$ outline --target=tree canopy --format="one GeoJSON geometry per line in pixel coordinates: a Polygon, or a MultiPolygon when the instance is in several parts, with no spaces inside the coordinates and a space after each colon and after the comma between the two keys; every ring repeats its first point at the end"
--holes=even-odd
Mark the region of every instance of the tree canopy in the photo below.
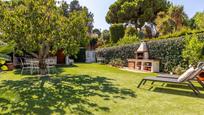
{"type": "Polygon", "coordinates": [[[188,18],[185,12],[184,11],[183,6],[174,6],[172,5],[168,10],[167,12],[162,11],[157,14],[157,18],[156,16],[155,22],[157,26],[157,30],[159,31],[160,35],[164,35],[170,33],[172,33],[176,31],[180,31],[181,29],[187,25],[188,18]]]}
{"type": "Polygon", "coordinates": [[[161,11],[165,11],[169,8],[171,4],[166,0],[117,0],[116,2],[109,7],[109,10],[106,16],[106,21],[110,24],[118,23],[122,23],[130,21],[135,24],[138,24],[138,22],[142,23],[139,25],[143,25],[144,22],[153,21],[156,17],[157,13],[161,11]]]}
{"type": "Polygon", "coordinates": [[[200,61],[204,59],[203,56],[203,54],[204,42],[199,40],[199,37],[196,35],[192,35],[194,36],[186,36],[185,39],[185,46],[182,53],[182,57],[191,64],[193,64],[193,65],[200,61]]]}
{"type": "Polygon", "coordinates": [[[39,65],[41,69],[46,67],[44,59],[51,53],[55,53],[58,49],[63,49],[65,54],[72,55],[76,55],[79,50],[80,41],[85,38],[88,30],[87,24],[89,20],[87,16],[87,12],[83,10],[81,11],[75,11],[70,13],[68,17],[65,16],[61,13],[63,9],[57,6],[55,0],[13,0],[9,1],[0,1],[0,30],[5,41],[14,41],[16,44],[16,49],[21,51],[25,51],[31,53],[40,60],[40,65],[39,65]],[[35,54],[32,52],[38,52],[35,54]]]}
{"type": "Polygon", "coordinates": [[[204,12],[197,12],[193,18],[192,17],[193,22],[193,26],[198,29],[204,29],[204,20],[203,22],[204,16],[204,12]]]}
{"type": "Polygon", "coordinates": [[[87,24],[89,32],[90,33],[92,32],[94,19],[93,18],[94,16],[92,12],[89,12],[88,8],[84,6],[83,8],[81,5],[80,5],[78,0],[74,0],[70,2],[70,3],[69,5],[66,1],[62,1],[60,4],[62,5],[60,6],[62,9],[62,13],[63,11],[64,16],[68,17],[70,13],[71,14],[72,12],[79,11],[85,11],[86,15],[89,20],[87,24]]]}

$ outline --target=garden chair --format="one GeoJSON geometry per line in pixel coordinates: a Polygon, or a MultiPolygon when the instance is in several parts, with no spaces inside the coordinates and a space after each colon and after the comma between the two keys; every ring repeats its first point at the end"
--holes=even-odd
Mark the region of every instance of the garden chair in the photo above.
{"type": "Polygon", "coordinates": [[[104,63],[105,62],[105,58],[101,57],[97,57],[97,62],[100,63],[104,63]]]}
{"type": "Polygon", "coordinates": [[[31,74],[32,76],[33,72],[37,72],[39,75],[39,69],[40,71],[39,64],[39,60],[37,59],[32,59],[30,60],[31,64],[31,68],[32,66],[31,70],[31,74]]]}
{"type": "Polygon", "coordinates": [[[56,58],[48,58],[47,60],[46,58],[47,69],[49,74],[50,72],[53,73],[57,73],[56,65],[57,63],[56,58]]]}
{"type": "Polygon", "coordinates": [[[147,81],[152,81],[152,85],[155,82],[172,83],[186,85],[191,89],[192,89],[195,94],[198,95],[200,93],[198,89],[193,85],[192,80],[193,80],[197,79],[198,81],[197,76],[202,70],[203,72],[203,66],[199,66],[201,67],[197,67],[195,70],[191,68],[188,70],[178,78],[166,77],[146,77],[142,79],[138,86],[139,89],[141,85],[145,85],[147,81]]]}
{"type": "Polygon", "coordinates": [[[30,72],[30,74],[32,74],[31,70],[32,68],[31,64],[28,60],[24,62],[22,59],[23,58],[20,58],[21,66],[21,74],[23,74],[25,72],[30,72]]]}
{"type": "Polygon", "coordinates": [[[21,74],[23,74],[25,72],[30,72],[31,76],[35,70],[36,71],[39,73],[39,68],[38,64],[39,66],[39,61],[31,59],[25,59],[25,62],[23,62],[22,58],[20,58],[21,64],[22,65],[21,74]]]}

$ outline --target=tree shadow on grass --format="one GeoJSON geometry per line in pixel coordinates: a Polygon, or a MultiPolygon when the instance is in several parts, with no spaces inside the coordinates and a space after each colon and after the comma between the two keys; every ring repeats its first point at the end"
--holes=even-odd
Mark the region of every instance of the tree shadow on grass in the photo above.
{"type": "MultiPolygon", "coordinates": [[[[56,65],[56,66],[52,68],[49,74],[53,74],[51,75],[56,74],[57,74],[57,75],[63,72],[64,72],[63,69],[64,68],[75,68],[79,66],[75,65],[56,65]]],[[[14,74],[18,75],[22,75],[21,74],[21,68],[17,68],[19,69],[15,69],[14,74]]],[[[29,69],[25,69],[23,73],[22,74],[25,75],[31,75],[31,73],[29,69]]],[[[39,74],[37,70],[35,68],[33,71],[33,75],[39,74]]]]}
{"type": "Polygon", "coordinates": [[[93,102],[93,100],[90,100],[90,97],[98,97],[103,100],[106,101],[116,98],[123,99],[130,97],[136,98],[136,94],[132,90],[123,88],[118,88],[120,87],[112,83],[113,79],[109,79],[105,77],[97,76],[99,77],[93,77],[86,75],[82,75],[78,76],[57,77],[45,78],[40,78],[34,77],[21,80],[17,81],[3,81],[0,85],[0,91],[9,91],[14,92],[16,99],[12,99],[8,97],[2,97],[0,93],[0,110],[6,112],[3,114],[43,114],[43,115],[55,113],[62,114],[66,114],[66,110],[67,110],[74,114],[93,114],[92,111],[101,111],[110,112],[110,108],[107,106],[100,106],[100,103],[93,102]],[[44,82],[42,87],[40,87],[42,82],[44,82]]]}
{"type": "Polygon", "coordinates": [[[157,87],[152,90],[152,91],[160,93],[163,93],[176,95],[185,96],[197,98],[200,98],[204,99],[204,94],[200,93],[202,94],[195,95],[191,89],[187,90],[179,89],[181,90],[177,89],[174,89],[166,87],[157,87]]]}

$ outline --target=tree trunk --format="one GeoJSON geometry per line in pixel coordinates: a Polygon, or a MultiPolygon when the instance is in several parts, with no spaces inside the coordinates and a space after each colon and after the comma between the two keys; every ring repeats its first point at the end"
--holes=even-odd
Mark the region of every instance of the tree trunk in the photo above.
{"type": "Polygon", "coordinates": [[[48,74],[46,62],[46,59],[49,53],[49,45],[45,43],[43,43],[41,48],[39,52],[39,63],[40,75],[45,76],[48,74]]]}
{"type": "Polygon", "coordinates": [[[48,71],[47,72],[47,67],[46,62],[44,58],[40,58],[39,61],[39,70],[40,68],[39,72],[40,70],[40,75],[44,76],[47,75],[48,71]]]}

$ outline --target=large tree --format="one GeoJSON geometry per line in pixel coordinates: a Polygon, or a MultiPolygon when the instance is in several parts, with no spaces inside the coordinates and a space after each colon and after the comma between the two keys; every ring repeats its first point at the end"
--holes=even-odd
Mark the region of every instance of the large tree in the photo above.
{"type": "Polygon", "coordinates": [[[176,6],[171,6],[168,11],[168,13],[173,21],[175,22],[176,26],[176,30],[181,30],[182,27],[187,25],[188,16],[187,15],[184,11],[184,7],[179,5],[174,5],[176,6]]]}
{"type": "Polygon", "coordinates": [[[167,12],[162,11],[157,14],[157,19],[156,17],[155,22],[157,26],[157,30],[159,31],[160,35],[163,35],[175,32],[176,31],[180,31],[183,27],[187,26],[188,18],[185,12],[184,11],[183,6],[179,6],[175,5],[175,6],[172,5],[168,10],[167,12]]]}
{"type": "Polygon", "coordinates": [[[166,11],[170,6],[170,3],[166,0],[118,0],[113,4],[111,5],[108,12],[106,16],[106,20],[109,24],[118,23],[122,23],[126,22],[131,21],[131,23],[133,23],[137,24],[137,22],[138,22],[142,23],[140,25],[142,26],[144,22],[152,22],[155,18],[158,12],[162,11],[166,11]]]}
{"type": "Polygon", "coordinates": [[[45,60],[50,53],[55,53],[58,49],[63,49],[65,54],[74,55],[78,53],[79,49],[80,41],[85,38],[88,29],[87,24],[88,20],[85,11],[75,11],[69,14],[69,17],[65,17],[62,13],[62,9],[56,5],[55,0],[13,0],[5,2],[0,0],[0,30],[4,39],[8,41],[14,41],[16,44],[16,49],[21,51],[28,52],[34,56],[39,59],[40,73],[44,75],[47,73],[45,60]]]}
{"type": "Polygon", "coordinates": [[[204,29],[204,20],[203,22],[204,18],[204,12],[197,12],[194,17],[193,17],[191,21],[193,22],[192,25],[193,28],[200,29],[204,29]]]}
{"type": "Polygon", "coordinates": [[[94,19],[92,18],[94,17],[93,13],[89,11],[87,7],[84,6],[84,7],[80,5],[79,1],[78,0],[74,0],[69,3],[71,4],[69,4],[65,1],[63,1],[59,4],[61,4],[60,6],[62,9],[62,14],[63,12],[64,16],[69,17],[69,14],[73,13],[71,12],[80,11],[85,11],[86,13],[86,15],[89,20],[87,24],[89,32],[90,33],[92,32],[94,19]]]}

